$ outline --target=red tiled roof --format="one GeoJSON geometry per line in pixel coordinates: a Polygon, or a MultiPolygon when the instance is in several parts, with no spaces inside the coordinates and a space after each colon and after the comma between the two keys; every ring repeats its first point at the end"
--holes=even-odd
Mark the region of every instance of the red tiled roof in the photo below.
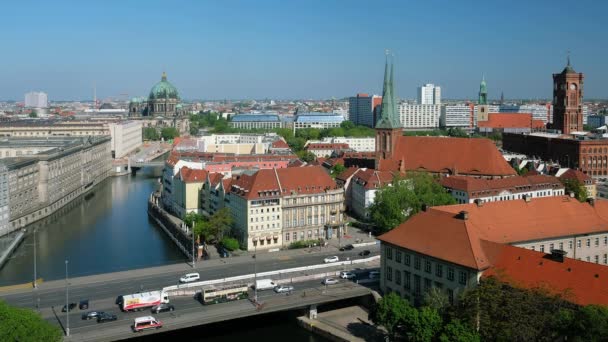
{"type": "Polygon", "coordinates": [[[462,191],[469,193],[480,192],[497,193],[509,189],[514,192],[526,192],[532,189],[543,188],[564,188],[560,181],[556,177],[543,175],[531,175],[526,177],[518,176],[495,179],[486,179],[463,176],[457,176],[443,177],[440,181],[441,185],[447,188],[462,191]]]}
{"type": "Polygon", "coordinates": [[[488,121],[478,121],[477,123],[478,127],[493,128],[532,128],[532,114],[526,113],[488,113],[488,121]]]}
{"type": "Polygon", "coordinates": [[[283,148],[288,149],[289,147],[287,143],[281,139],[278,139],[273,142],[271,146],[273,147],[271,148],[283,148]]]}
{"type": "Polygon", "coordinates": [[[482,240],[482,247],[491,258],[493,266],[483,273],[483,277],[493,277],[516,288],[541,288],[555,295],[565,295],[564,299],[580,305],[596,304],[601,305],[608,305],[608,267],[589,262],[585,262],[565,257],[562,262],[556,261],[548,254],[507,245],[500,244],[482,240]]]}
{"type": "Polygon", "coordinates": [[[180,177],[182,181],[186,183],[195,182],[205,182],[206,178],[208,174],[208,171],[204,170],[191,169],[187,167],[182,167],[180,170],[180,177]]]}
{"type": "Polygon", "coordinates": [[[349,178],[357,173],[362,169],[355,167],[349,167],[349,168],[343,171],[343,172],[336,176],[336,179],[339,180],[346,182],[349,178]]]}
{"type": "Polygon", "coordinates": [[[379,188],[385,185],[392,183],[395,176],[394,172],[384,171],[380,171],[372,169],[367,169],[359,172],[354,176],[353,181],[358,183],[362,185],[366,189],[372,189],[379,188]]]}
{"type": "Polygon", "coordinates": [[[568,170],[558,177],[561,179],[574,179],[578,180],[581,184],[585,184],[589,185],[594,183],[594,182],[593,178],[579,170],[572,169],[568,169],[568,170]]]}
{"type": "Polygon", "coordinates": [[[215,172],[209,174],[209,180],[212,187],[214,187],[218,185],[223,178],[223,175],[220,173],[215,173],[215,172]]]}
{"type": "Polygon", "coordinates": [[[497,176],[511,176],[516,174],[512,167],[505,160],[491,140],[479,138],[428,137],[412,136],[400,136],[396,144],[393,159],[398,165],[398,161],[403,160],[405,164],[405,170],[423,171],[439,173],[446,173],[497,176]]]}
{"type": "Polygon", "coordinates": [[[306,146],[306,150],[326,150],[330,149],[333,150],[337,150],[348,149],[349,145],[345,143],[311,143],[306,146]]]}

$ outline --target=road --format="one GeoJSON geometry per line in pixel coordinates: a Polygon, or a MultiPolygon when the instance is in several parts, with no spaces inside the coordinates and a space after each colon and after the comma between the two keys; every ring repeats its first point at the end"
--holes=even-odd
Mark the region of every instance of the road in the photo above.
{"type": "MultiPolygon", "coordinates": [[[[186,271],[176,271],[146,276],[137,276],[79,284],[79,278],[70,279],[69,297],[71,302],[77,302],[82,299],[88,299],[92,303],[109,298],[140,291],[159,290],[166,286],[178,284],[178,280],[186,271]]],[[[342,252],[331,251],[287,256],[258,255],[257,272],[263,272],[318,264],[323,263],[324,257],[337,254],[341,260],[363,258],[357,255],[363,248],[342,252]]],[[[63,306],[65,302],[65,281],[55,281],[46,289],[42,286],[37,290],[29,290],[4,296],[4,300],[9,304],[22,307],[35,308],[38,301],[38,308],[48,308],[52,306],[63,306]]],[[[201,281],[255,273],[253,260],[247,257],[223,259],[226,263],[213,266],[204,266],[196,270],[201,276],[201,281]]],[[[379,246],[371,246],[372,255],[378,255],[379,246]]]]}

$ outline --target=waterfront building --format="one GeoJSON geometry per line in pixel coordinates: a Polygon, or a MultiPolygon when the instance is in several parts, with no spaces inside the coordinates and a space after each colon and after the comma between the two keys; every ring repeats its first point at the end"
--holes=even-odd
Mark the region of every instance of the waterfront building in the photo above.
{"type": "Polygon", "coordinates": [[[178,173],[174,178],[173,192],[174,204],[173,208],[175,214],[183,220],[188,213],[193,213],[202,214],[202,197],[200,192],[208,177],[208,171],[204,170],[191,169],[185,166],[180,169],[178,173]]]}
{"type": "Polygon", "coordinates": [[[401,103],[398,108],[401,128],[410,129],[434,129],[440,127],[441,106],[438,104],[415,104],[401,103]]]}
{"type": "Polygon", "coordinates": [[[68,203],[88,191],[93,187],[107,178],[110,174],[111,166],[110,137],[102,136],[101,137],[25,138],[5,138],[0,141],[0,151],[15,157],[4,157],[0,162],[6,169],[8,180],[9,212],[9,227],[3,234],[13,231],[48,216],[68,203]]]}
{"type": "MultiPolygon", "coordinates": [[[[550,289],[564,287],[564,283],[571,284],[573,279],[567,272],[557,278],[551,275],[556,272],[551,260],[554,255],[562,258],[552,260],[569,265],[575,265],[571,273],[578,274],[576,283],[597,294],[600,288],[582,283],[595,282],[593,274],[577,273],[581,269],[591,269],[604,272],[608,263],[608,201],[593,201],[582,203],[568,196],[555,197],[527,198],[519,200],[432,207],[428,207],[391,231],[379,237],[381,244],[381,271],[380,286],[384,293],[394,292],[415,303],[421,303],[424,293],[435,287],[445,292],[450,302],[454,302],[465,288],[476,286],[482,276],[501,274],[508,279],[511,275],[523,278],[530,287],[534,287],[528,280],[536,279],[550,289]],[[582,276],[589,276],[588,281],[582,280],[582,276]],[[509,263],[505,264],[505,257],[509,258],[509,263]]],[[[568,298],[577,303],[582,298],[568,298]]],[[[575,297],[587,294],[574,292],[575,297]]]]}
{"type": "Polygon", "coordinates": [[[296,114],[293,124],[294,130],[296,129],[313,128],[322,129],[339,127],[344,120],[343,116],[330,113],[318,113],[312,112],[310,113],[300,113],[296,114]]]}
{"type": "Polygon", "coordinates": [[[362,125],[370,127],[374,127],[376,119],[376,113],[382,101],[382,97],[377,95],[370,95],[363,93],[361,93],[349,98],[349,111],[348,120],[357,125],[362,125]]]}
{"type": "Polygon", "coordinates": [[[277,114],[238,114],[233,116],[229,122],[230,127],[234,128],[243,129],[269,129],[269,130],[283,127],[282,122],[277,114]]]}
{"type": "Polygon", "coordinates": [[[417,88],[417,94],[418,104],[423,105],[441,105],[441,88],[432,84],[426,84],[417,88]]]}
{"type": "Polygon", "coordinates": [[[25,94],[25,99],[24,104],[26,108],[47,108],[48,106],[48,97],[46,93],[42,92],[30,92],[25,94]]]}
{"type": "Polygon", "coordinates": [[[72,121],[50,120],[18,120],[12,121],[0,122],[0,136],[41,138],[46,137],[84,136],[95,136],[110,135],[110,131],[106,123],[97,121],[72,121]]]}
{"type": "Polygon", "coordinates": [[[524,196],[532,198],[555,196],[563,196],[565,193],[565,188],[558,178],[552,176],[542,175],[531,175],[526,177],[519,176],[497,179],[484,179],[471,177],[459,176],[444,177],[440,179],[440,183],[454,198],[459,204],[472,203],[479,201],[482,203],[487,202],[522,199],[524,196]]]}
{"type": "Polygon", "coordinates": [[[8,167],[4,163],[0,162],[0,236],[5,235],[8,231],[10,219],[9,196],[9,171],[8,167]]]}
{"type": "Polygon", "coordinates": [[[111,142],[112,158],[121,158],[132,152],[141,146],[143,142],[143,131],[141,122],[135,121],[122,121],[115,123],[108,123],[108,127],[111,135],[111,142]]]}

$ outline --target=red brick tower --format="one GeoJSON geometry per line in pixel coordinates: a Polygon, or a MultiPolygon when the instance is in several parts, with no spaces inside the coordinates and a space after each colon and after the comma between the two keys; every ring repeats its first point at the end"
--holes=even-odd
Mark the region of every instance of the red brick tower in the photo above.
{"type": "Polygon", "coordinates": [[[554,91],[553,89],[553,128],[561,130],[563,134],[569,134],[575,131],[583,131],[583,111],[582,107],[583,91],[583,83],[584,75],[575,71],[570,64],[570,58],[568,57],[567,65],[560,74],[553,74],[554,91]]]}

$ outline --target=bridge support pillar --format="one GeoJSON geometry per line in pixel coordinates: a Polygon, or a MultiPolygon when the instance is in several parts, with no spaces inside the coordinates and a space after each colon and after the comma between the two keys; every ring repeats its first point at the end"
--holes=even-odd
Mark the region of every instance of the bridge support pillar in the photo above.
{"type": "Polygon", "coordinates": [[[317,319],[317,306],[316,304],[312,304],[309,308],[309,312],[308,317],[310,319],[317,319]]]}

